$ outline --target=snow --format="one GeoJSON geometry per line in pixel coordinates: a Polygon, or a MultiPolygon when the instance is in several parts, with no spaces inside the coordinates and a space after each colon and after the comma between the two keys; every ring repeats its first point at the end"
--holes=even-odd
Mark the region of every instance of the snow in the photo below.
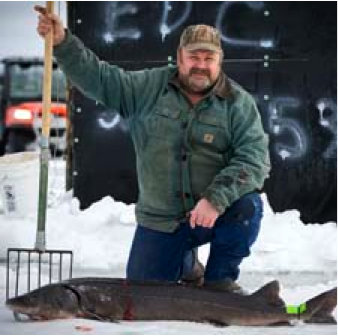
{"type": "MultiPolygon", "coordinates": [[[[264,215],[261,232],[250,257],[243,262],[239,282],[251,293],[270,280],[277,279],[281,282],[281,297],[289,304],[298,304],[321,292],[336,286],[337,254],[337,228],[335,223],[304,225],[300,219],[300,213],[295,210],[278,213],[273,212],[264,194],[264,215]]],[[[64,193],[65,163],[61,160],[53,160],[50,164],[49,193],[47,217],[47,249],[66,249],[74,251],[74,277],[83,276],[97,276],[124,277],[129,248],[135,227],[134,205],[128,205],[115,201],[110,197],[105,197],[85,210],[80,210],[78,200],[72,197],[72,192],[64,193]]],[[[8,247],[33,248],[35,242],[36,226],[36,213],[29,213],[23,218],[11,218],[5,215],[0,205],[0,226],[1,230],[0,255],[0,334],[150,334],[209,334],[267,334],[271,335],[300,334],[304,335],[311,334],[322,335],[337,334],[336,326],[318,325],[307,325],[300,322],[291,327],[232,327],[221,328],[210,325],[187,322],[171,322],[163,321],[110,323],[77,319],[42,322],[15,322],[12,314],[5,306],[5,281],[6,277],[5,260],[8,247]]],[[[209,245],[199,248],[199,257],[205,264],[209,251],[209,245]]],[[[19,288],[22,293],[26,290],[26,284],[20,282],[19,288]]],[[[28,272],[23,269],[19,277],[25,278],[28,272]]],[[[16,269],[10,269],[10,276],[12,280],[16,269]]],[[[47,281],[47,271],[43,271],[43,281],[47,281]]],[[[34,269],[32,279],[37,273],[34,269]]]]}

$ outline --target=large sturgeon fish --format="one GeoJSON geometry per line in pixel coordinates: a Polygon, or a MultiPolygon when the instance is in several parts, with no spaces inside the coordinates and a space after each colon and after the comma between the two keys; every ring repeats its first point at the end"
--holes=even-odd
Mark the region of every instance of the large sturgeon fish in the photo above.
{"type": "Polygon", "coordinates": [[[69,318],[88,318],[108,321],[131,320],[175,320],[213,323],[217,325],[262,326],[281,324],[287,324],[296,319],[311,323],[337,323],[331,314],[337,303],[337,287],[321,294],[298,306],[287,306],[279,296],[279,283],[274,281],[267,284],[253,294],[245,296],[237,294],[204,289],[169,283],[145,282],[129,282],[124,279],[108,278],[76,278],[54,284],[50,284],[20,296],[6,300],[6,306],[18,315],[23,314],[34,320],[45,320],[69,318]]]}

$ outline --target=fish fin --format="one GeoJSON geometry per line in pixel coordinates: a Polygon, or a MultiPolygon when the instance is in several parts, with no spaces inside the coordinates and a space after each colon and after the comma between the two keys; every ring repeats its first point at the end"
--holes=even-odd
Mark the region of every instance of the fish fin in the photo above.
{"type": "Polygon", "coordinates": [[[226,327],[230,325],[228,324],[227,324],[215,319],[208,319],[205,321],[212,325],[216,327],[226,327]]]}
{"type": "Polygon", "coordinates": [[[279,281],[275,280],[268,283],[259,289],[250,296],[253,298],[263,298],[271,305],[278,307],[285,307],[285,302],[279,297],[280,288],[279,281]]]}
{"type": "Polygon", "coordinates": [[[308,323],[325,324],[338,324],[332,315],[332,313],[335,308],[337,304],[337,287],[327,291],[309,300],[305,303],[306,307],[306,311],[299,317],[304,320],[304,322],[308,323]]]}
{"type": "Polygon", "coordinates": [[[292,323],[289,321],[281,321],[277,322],[274,323],[268,325],[270,326],[278,327],[287,326],[292,326],[292,323]]]}

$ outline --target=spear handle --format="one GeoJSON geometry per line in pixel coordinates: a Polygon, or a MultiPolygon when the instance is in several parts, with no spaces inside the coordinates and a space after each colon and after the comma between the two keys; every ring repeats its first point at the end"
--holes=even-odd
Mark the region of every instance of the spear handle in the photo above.
{"type": "MultiPolygon", "coordinates": [[[[35,249],[44,252],[46,248],[46,236],[45,232],[46,222],[46,214],[48,194],[48,176],[49,154],[49,144],[50,122],[51,98],[52,81],[53,53],[53,30],[51,30],[45,38],[44,57],[44,66],[43,89],[42,120],[41,150],[40,155],[40,168],[39,191],[38,216],[37,232],[36,237],[35,249]]],[[[54,6],[54,1],[46,1],[46,7],[47,13],[53,14],[54,6]]]]}

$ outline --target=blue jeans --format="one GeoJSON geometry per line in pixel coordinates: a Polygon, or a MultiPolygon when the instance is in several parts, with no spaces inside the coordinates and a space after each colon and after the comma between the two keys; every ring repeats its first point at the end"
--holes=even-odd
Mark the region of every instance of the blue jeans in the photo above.
{"type": "Polygon", "coordinates": [[[259,194],[255,192],[245,195],[235,202],[217,219],[213,228],[205,228],[197,225],[193,230],[188,222],[184,222],[172,233],[160,232],[138,225],[134,236],[127,266],[127,279],[134,280],[178,281],[185,273],[189,273],[194,265],[193,249],[210,242],[210,252],[205,271],[204,277],[205,281],[218,281],[227,278],[235,280],[239,277],[239,266],[243,259],[250,255],[250,248],[255,241],[258,235],[263,212],[261,199],[259,194]]]}

